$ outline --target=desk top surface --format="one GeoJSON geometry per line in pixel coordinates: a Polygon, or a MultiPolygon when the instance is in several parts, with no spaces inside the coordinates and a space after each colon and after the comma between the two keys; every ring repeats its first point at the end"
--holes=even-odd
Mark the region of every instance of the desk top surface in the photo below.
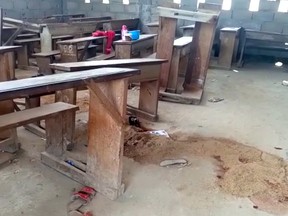
{"type": "Polygon", "coordinates": [[[80,43],[92,41],[106,38],[106,36],[101,36],[95,37],[91,36],[89,37],[75,38],[70,40],[66,40],[57,42],[57,44],[66,45],[68,45],[80,43]]]}
{"type": "Polygon", "coordinates": [[[70,72],[84,70],[103,67],[133,67],[145,65],[150,65],[161,64],[167,62],[167,60],[163,59],[144,58],[136,59],[118,59],[112,60],[92,61],[87,61],[79,62],[65,63],[51,64],[50,67],[56,70],[70,72]]]}
{"type": "Polygon", "coordinates": [[[88,70],[84,71],[71,73],[63,73],[45,76],[16,80],[4,82],[0,82],[0,100],[5,100],[32,95],[42,94],[56,91],[66,89],[73,88],[87,85],[85,84],[91,80],[97,83],[104,82],[121,79],[141,74],[138,69],[117,68],[101,68],[99,69],[88,70]]]}
{"type": "Polygon", "coordinates": [[[9,52],[13,52],[22,47],[20,46],[0,46],[0,54],[3,54],[9,52]]]}
{"type": "Polygon", "coordinates": [[[143,34],[142,36],[141,34],[138,40],[129,41],[125,41],[119,40],[114,42],[114,44],[121,45],[130,45],[141,42],[147,40],[148,40],[155,37],[156,36],[158,35],[156,34],[143,34]]]}

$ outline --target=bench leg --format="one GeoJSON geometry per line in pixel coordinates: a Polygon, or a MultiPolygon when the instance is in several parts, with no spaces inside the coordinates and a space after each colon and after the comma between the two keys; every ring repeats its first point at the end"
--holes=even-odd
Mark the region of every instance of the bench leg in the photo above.
{"type": "MultiPolygon", "coordinates": [[[[158,117],[158,107],[159,87],[159,81],[157,80],[153,81],[141,82],[140,85],[140,92],[139,105],[139,109],[140,111],[144,111],[146,113],[143,117],[151,121],[157,121],[158,117]]],[[[140,114],[139,112],[138,116],[140,114]]]]}
{"type": "Polygon", "coordinates": [[[87,174],[89,179],[90,185],[94,187],[97,191],[105,195],[111,199],[115,199],[124,192],[124,186],[122,183],[122,169],[123,159],[124,137],[124,123],[114,116],[120,116],[124,119],[126,112],[128,81],[127,79],[111,81],[104,83],[90,83],[88,86],[90,90],[89,128],[87,159],[87,174]],[[95,91],[93,89],[101,89],[101,94],[95,91]],[[107,109],[107,104],[111,104],[110,109],[107,109]],[[105,103],[102,102],[105,98],[105,103]]]}
{"type": "Polygon", "coordinates": [[[168,83],[166,91],[170,93],[176,93],[178,81],[179,73],[180,62],[181,54],[181,50],[176,48],[174,48],[173,53],[170,70],[169,74],[168,83]]]}
{"type": "Polygon", "coordinates": [[[27,45],[23,45],[20,49],[19,48],[17,52],[18,64],[18,68],[23,67],[25,67],[29,66],[29,60],[28,51],[28,47],[27,45]]]}
{"type": "Polygon", "coordinates": [[[60,113],[51,118],[46,119],[46,152],[57,157],[61,157],[63,154],[65,150],[70,150],[73,148],[74,144],[73,136],[75,129],[75,111],[65,111],[67,112],[60,113]]]}
{"type": "Polygon", "coordinates": [[[37,57],[36,59],[38,67],[39,67],[39,69],[38,73],[41,74],[46,75],[50,75],[54,73],[54,70],[50,68],[50,64],[54,63],[53,62],[53,57],[44,57],[46,58],[41,57],[37,57]]]}

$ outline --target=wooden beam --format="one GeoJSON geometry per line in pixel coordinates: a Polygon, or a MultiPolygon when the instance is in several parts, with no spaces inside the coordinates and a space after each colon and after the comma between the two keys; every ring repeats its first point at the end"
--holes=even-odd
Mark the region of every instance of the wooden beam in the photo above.
{"type": "Polygon", "coordinates": [[[158,7],[158,9],[160,17],[165,17],[170,18],[187,20],[196,22],[213,23],[217,23],[219,15],[219,13],[211,11],[199,12],[176,9],[172,8],[158,7]]]}

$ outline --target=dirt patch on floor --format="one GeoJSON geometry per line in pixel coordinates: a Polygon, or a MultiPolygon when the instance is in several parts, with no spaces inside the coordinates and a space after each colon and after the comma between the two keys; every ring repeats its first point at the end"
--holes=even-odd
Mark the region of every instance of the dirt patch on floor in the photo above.
{"type": "MultiPolygon", "coordinates": [[[[226,192],[239,197],[248,197],[255,205],[252,207],[274,214],[284,214],[288,212],[288,174],[287,176],[288,165],[284,160],[276,156],[242,144],[232,140],[217,138],[207,138],[195,136],[190,136],[189,134],[177,133],[170,135],[170,138],[162,136],[153,135],[138,128],[128,126],[125,131],[125,142],[124,155],[142,164],[154,164],[158,165],[162,161],[168,159],[188,158],[193,155],[203,157],[214,158],[215,164],[215,175],[216,183],[226,192]]],[[[78,128],[77,137],[78,142],[87,142],[87,137],[85,132],[88,128],[80,121],[80,131],[78,128]]]]}

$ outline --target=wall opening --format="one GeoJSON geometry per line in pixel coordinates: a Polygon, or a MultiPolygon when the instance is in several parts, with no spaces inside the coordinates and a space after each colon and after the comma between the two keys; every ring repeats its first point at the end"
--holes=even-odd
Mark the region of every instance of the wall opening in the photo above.
{"type": "Polygon", "coordinates": [[[223,10],[230,10],[231,9],[232,1],[233,0],[223,0],[222,9],[223,10]]]}
{"type": "Polygon", "coordinates": [[[283,12],[284,13],[288,12],[288,0],[280,0],[279,9],[278,7],[278,12],[283,12]]]}
{"type": "Polygon", "coordinates": [[[250,2],[249,11],[251,11],[255,12],[259,11],[259,8],[260,0],[251,0],[250,2]]]}

